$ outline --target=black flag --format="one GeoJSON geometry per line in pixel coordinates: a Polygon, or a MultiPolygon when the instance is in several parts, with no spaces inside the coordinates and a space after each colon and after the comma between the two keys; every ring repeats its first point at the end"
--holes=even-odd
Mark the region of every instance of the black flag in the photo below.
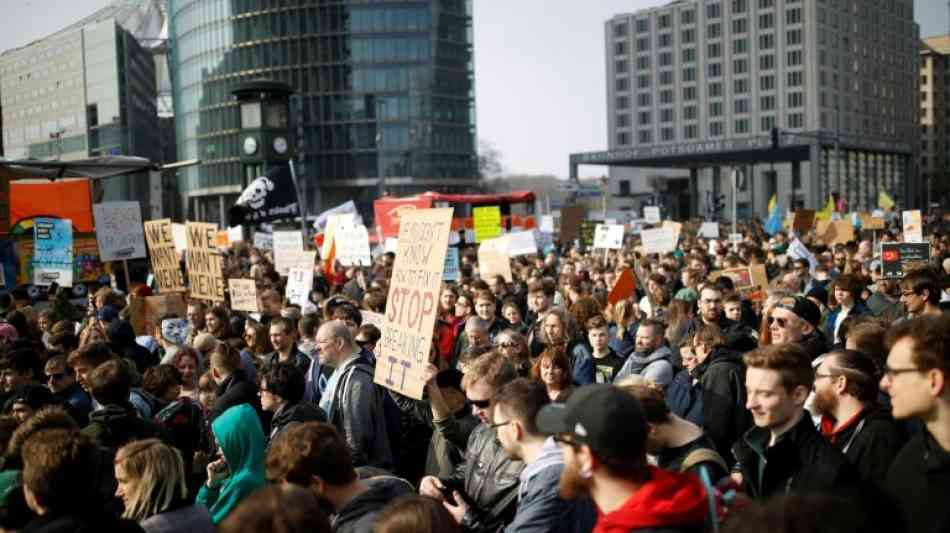
{"type": "Polygon", "coordinates": [[[288,165],[284,164],[270,168],[266,176],[261,176],[252,181],[239,197],[236,203],[229,211],[229,224],[233,226],[266,222],[281,219],[293,218],[299,216],[299,211],[297,191],[288,165]]]}

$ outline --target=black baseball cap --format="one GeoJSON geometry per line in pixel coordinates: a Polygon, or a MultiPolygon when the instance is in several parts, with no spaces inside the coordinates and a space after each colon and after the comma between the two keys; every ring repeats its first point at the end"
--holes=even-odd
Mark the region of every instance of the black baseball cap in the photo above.
{"type": "Polygon", "coordinates": [[[540,433],[556,435],[570,435],[574,442],[588,445],[599,457],[624,458],[643,452],[647,433],[647,422],[641,406],[634,396],[615,386],[604,384],[593,384],[580,387],[571,395],[566,403],[554,403],[544,406],[536,415],[536,423],[540,433]]]}
{"type": "Polygon", "coordinates": [[[821,320],[821,312],[815,303],[805,297],[799,296],[790,296],[782,298],[776,307],[788,310],[817,328],[821,320]]]}

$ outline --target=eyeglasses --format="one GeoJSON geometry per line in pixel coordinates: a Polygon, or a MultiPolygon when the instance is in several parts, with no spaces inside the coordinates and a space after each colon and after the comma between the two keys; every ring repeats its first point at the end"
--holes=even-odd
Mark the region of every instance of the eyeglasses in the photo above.
{"type": "Polygon", "coordinates": [[[501,342],[496,344],[502,348],[517,348],[519,344],[512,342],[501,342]]]}
{"type": "Polygon", "coordinates": [[[481,409],[488,409],[491,405],[491,399],[481,400],[476,400],[468,399],[468,402],[472,404],[472,405],[481,409]]]}
{"type": "Polygon", "coordinates": [[[492,424],[490,426],[491,429],[496,429],[510,424],[511,422],[510,420],[508,421],[492,424]]]}
{"type": "Polygon", "coordinates": [[[66,374],[63,372],[57,372],[59,373],[46,374],[47,381],[51,380],[53,381],[57,381],[57,382],[65,378],[66,374]]]}
{"type": "Polygon", "coordinates": [[[779,326],[777,327],[784,329],[790,323],[789,319],[779,317],[769,316],[767,320],[769,326],[775,323],[779,326]]]}
{"type": "Polygon", "coordinates": [[[904,373],[919,372],[923,372],[923,370],[918,368],[893,368],[886,365],[883,370],[883,374],[890,379],[892,379],[898,375],[904,373]]]}

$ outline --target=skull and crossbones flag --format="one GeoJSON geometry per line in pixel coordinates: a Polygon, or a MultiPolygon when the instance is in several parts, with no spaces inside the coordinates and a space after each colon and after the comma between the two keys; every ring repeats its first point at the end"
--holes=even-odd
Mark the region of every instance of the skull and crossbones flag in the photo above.
{"type": "Polygon", "coordinates": [[[297,191],[288,165],[283,164],[269,168],[266,176],[260,176],[253,180],[241,194],[234,205],[229,211],[229,225],[234,226],[245,224],[253,224],[297,217],[300,214],[297,191]]]}

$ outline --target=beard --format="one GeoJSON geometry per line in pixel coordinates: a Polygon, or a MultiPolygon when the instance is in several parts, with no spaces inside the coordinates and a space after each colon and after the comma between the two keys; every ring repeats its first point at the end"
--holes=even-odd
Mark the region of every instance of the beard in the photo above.
{"type": "Polygon", "coordinates": [[[575,463],[566,461],[558,485],[558,494],[565,500],[573,500],[579,497],[586,496],[590,493],[591,480],[582,477],[575,463]]]}
{"type": "Polygon", "coordinates": [[[815,392],[813,403],[814,408],[818,413],[831,416],[838,404],[838,399],[833,393],[825,389],[822,389],[815,392]]]}

